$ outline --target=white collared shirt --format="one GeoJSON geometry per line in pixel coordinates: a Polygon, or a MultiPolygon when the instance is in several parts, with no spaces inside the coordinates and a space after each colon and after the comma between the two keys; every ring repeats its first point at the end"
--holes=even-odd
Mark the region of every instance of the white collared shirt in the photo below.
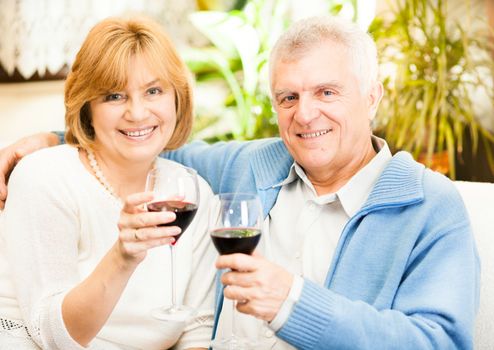
{"type": "MultiPolygon", "coordinates": [[[[281,189],[276,202],[265,221],[259,251],[268,259],[285,268],[296,276],[288,297],[276,317],[269,325],[250,316],[236,314],[238,333],[258,341],[257,349],[268,349],[285,350],[294,348],[285,342],[275,337],[274,332],[281,328],[288,318],[293,305],[299,299],[303,286],[303,277],[324,286],[327,273],[342,231],[349,219],[356,214],[366,201],[377,180],[392,156],[388,146],[384,140],[373,138],[380,147],[376,156],[365,166],[361,169],[341,188],[337,192],[318,196],[312,184],[301,167],[296,162],[292,166],[288,176],[280,185],[281,189]]],[[[217,337],[224,334],[225,325],[227,329],[231,318],[231,301],[225,299],[217,337]]]]}

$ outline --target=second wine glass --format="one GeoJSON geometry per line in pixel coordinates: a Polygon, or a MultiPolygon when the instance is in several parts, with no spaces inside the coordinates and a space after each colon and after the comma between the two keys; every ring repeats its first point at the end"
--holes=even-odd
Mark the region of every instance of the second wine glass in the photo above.
{"type": "MultiPolygon", "coordinates": [[[[214,196],[210,209],[210,221],[209,225],[211,238],[218,252],[222,255],[238,253],[249,254],[253,252],[260,240],[263,219],[261,202],[256,194],[244,193],[225,193],[214,196]]],[[[216,339],[212,342],[213,349],[243,350],[253,348],[253,346],[247,339],[240,337],[236,334],[235,314],[236,312],[236,302],[233,300],[231,333],[228,337],[216,339]]]]}
{"type": "Polygon", "coordinates": [[[162,168],[158,167],[149,172],[147,179],[146,188],[147,191],[152,191],[154,195],[153,201],[147,204],[147,210],[155,212],[162,211],[171,211],[175,213],[176,217],[175,221],[159,226],[177,226],[181,228],[181,233],[175,236],[175,241],[169,246],[170,252],[171,274],[171,284],[172,292],[171,305],[162,307],[152,310],[152,316],[161,320],[183,320],[191,316],[193,309],[189,306],[178,304],[176,300],[176,270],[174,258],[174,247],[185,232],[196,215],[199,203],[199,188],[197,174],[195,170],[185,167],[179,167],[175,169],[162,168]]]}

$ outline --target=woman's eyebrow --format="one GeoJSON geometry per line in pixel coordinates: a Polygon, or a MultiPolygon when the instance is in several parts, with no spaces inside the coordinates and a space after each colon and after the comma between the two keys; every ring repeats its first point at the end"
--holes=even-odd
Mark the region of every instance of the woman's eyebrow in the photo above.
{"type": "Polygon", "coordinates": [[[158,80],[160,79],[155,79],[143,85],[142,88],[146,88],[155,84],[160,81],[158,80]]]}

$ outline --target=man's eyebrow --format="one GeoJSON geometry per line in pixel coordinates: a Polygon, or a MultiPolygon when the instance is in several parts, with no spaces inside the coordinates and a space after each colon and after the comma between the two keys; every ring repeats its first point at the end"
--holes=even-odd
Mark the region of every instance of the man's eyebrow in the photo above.
{"type": "MultiPolygon", "coordinates": [[[[342,90],[344,86],[340,83],[336,81],[328,81],[330,82],[326,82],[318,84],[317,84],[311,87],[310,90],[315,91],[331,88],[331,89],[342,90]]],[[[280,96],[281,95],[295,93],[291,90],[287,89],[280,89],[282,90],[278,90],[274,91],[274,97],[276,98],[280,96]]]]}
{"type": "Polygon", "coordinates": [[[274,92],[274,94],[275,98],[279,97],[279,96],[284,94],[291,93],[291,90],[285,89],[281,89],[283,90],[278,90],[274,92]]]}
{"type": "Polygon", "coordinates": [[[339,83],[334,81],[329,81],[331,82],[327,82],[315,85],[313,88],[313,90],[319,90],[329,88],[337,89],[339,90],[343,89],[343,85],[339,83]]]}

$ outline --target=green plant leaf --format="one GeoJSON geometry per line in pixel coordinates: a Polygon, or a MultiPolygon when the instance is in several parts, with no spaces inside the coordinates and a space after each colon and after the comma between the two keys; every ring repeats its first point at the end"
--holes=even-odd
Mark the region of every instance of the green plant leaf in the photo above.
{"type": "Polygon", "coordinates": [[[246,22],[245,19],[236,12],[229,13],[212,11],[193,12],[190,16],[191,22],[205,35],[209,38],[214,45],[228,57],[234,57],[238,55],[242,61],[243,75],[243,87],[246,92],[250,94],[254,92],[257,84],[256,57],[260,48],[260,41],[256,29],[246,22]]]}

